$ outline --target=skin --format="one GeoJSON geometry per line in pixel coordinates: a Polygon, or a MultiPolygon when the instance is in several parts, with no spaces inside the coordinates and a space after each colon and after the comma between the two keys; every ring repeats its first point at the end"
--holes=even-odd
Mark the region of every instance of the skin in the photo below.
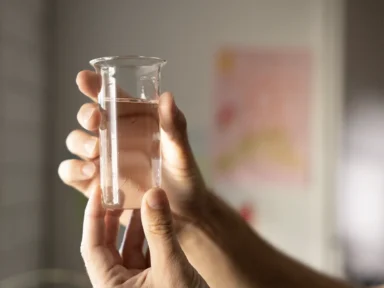
{"type": "MultiPolygon", "coordinates": [[[[184,115],[176,106],[171,94],[165,93],[160,97],[159,106],[159,114],[161,129],[160,133],[162,146],[162,186],[167,192],[175,219],[175,224],[179,228],[196,219],[196,215],[204,204],[206,193],[206,187],[192,154],[188,141],[186,131],[186,121],[184,115]]],[[[81,130],[73,130],[66,139],[68,150],[82,159],[73,159],[62,162],[59,168],[59,174],[64,183],[73,187],[89,197],[90,191],[101,182],[98,173],[99,166],[98,131],[101,119],[97,102],[97,95],[100,88],[100,77],[92,71],[83,71],[78,74],[76,81],[80,91],[91,99],[92,103],[83,104],[78,113],[77,118],[81,126],[90,132],[89,134],[81,130]]],[[[131,151],[134,151],[135,139],[129,136],[132,131],[128,124],[132,114],[126,111],[120,111],[120,115],[127,124],[126,132],[128,136],[124,137],[127,147],[131,147],[131,151]]],[[[122,224],[126,224],[131,211],[125,210],[121,218],[122,224]]],[[[152,120],[149,116],[140,118],[140,124],[144,127],[152,120]]],[[[126,163],[126,168],[135,164],[126,163]]]]}
{"type": "Polygon", "coordinates": [[[204,281],[196,271],[188,262],[178,242],[174,232],[170,207],[164,191],[157,189],[149,190],[143,199],[141,207],[141,213],[136,211],[130,220],[120,254],[116,247],[116,243],[119,226],[119,220],[122,210],[105,210],[101,203],[101,190],[97,187],[91,194],[85,212],[81,252],[89,276],[93,287],[127,288],[134,287],[138,288],[143,287],[164,288],[181,287],[204,288],[208,287],[204,281]],[[142,253],[144,234],[147,240],[149,248],[152,252],[150,265],[142,253]]]}
{"type": "MultiPolygon", "coordinates": [[[[161,144],[161,151],[163,159],[162,187],[166,192],[169,201],[177,239],[188,260],[210,287],[228,288],[239,287],[286,288],[301,287],[324,288],[346,288],[350,285],[316,272],[280,252],[265,241],[247,225],[239,215],[213,193],[208,190],[196,164],[187,138],[185,117],[177,107],[171,94],[165,93],[159,98],[159,113],[161,144]]],[[[77,83],[80,91],[91,99],[92,103],[85,104],[79,109],[78,118],[80,125],[90,132],[73,131],[67,138],[68,149],[83,160],[65,160],[59,167],[59,175],[66,184],[73,187],[88,197],[91,191],[100,184],[97,170],[99,152],[97,144],[93,145],[93,149],[84,149],[90,140],[97,143],[97,130],[100,124],[100,116],[96,102],[96,98],[100,88],[99,79],[95,73],[88,71],[81,71],[77,77],[77,83]],[[90,173],[83,173],[84,167],[90,173]]],[[[125,209],[120,218],[120,222],[126,226],[131,212],[125,209]]]]}

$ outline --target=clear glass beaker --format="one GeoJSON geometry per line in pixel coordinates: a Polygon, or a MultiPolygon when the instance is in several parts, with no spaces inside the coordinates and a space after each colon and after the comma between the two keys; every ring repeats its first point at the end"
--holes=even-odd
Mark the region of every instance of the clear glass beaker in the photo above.
{"type": "Polygon", "coordinates": [[[101,78],[101,88],[98,96],[101,118],[101,122],[99,130],[100,144],[100,183],[102,191],[104,207],[108,209],[133,209],[140,208],[143,194],[149,189],[161,185],[161,168],[160,135],[158,107],[158,103],[160,92],[160,72],[166,61],[158,58],[137,56],[117,56],[94,59],[90,62],[101,78]]]}

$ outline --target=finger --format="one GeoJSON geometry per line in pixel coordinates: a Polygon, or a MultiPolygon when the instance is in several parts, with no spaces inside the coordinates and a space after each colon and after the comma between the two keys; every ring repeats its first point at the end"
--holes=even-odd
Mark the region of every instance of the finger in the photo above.
{"type": "MultiPolygon", "coordinates": [[[[143,103],[137,102],[126,102],[122,101],[120,102],[116,102],[116,114],[120,117],[127,117],[127,116],[136,118],[141,117],[152,117],[158,123],[158,103],[147,103],[144,106],[143,103]]],[[[134,98],[127,92],[118,87],[117,88],[117,94],[116,98],[122,99],[127,98],[134,98]]],[[[108,112],[107,106],[101,105],[108,112]]]]}
{"type": "Polygon", "coordinates": [[[99,142],[97,137],[92,136],[81,130],[76,130],[71,132],[68,136],[66,140],[66,144],[69,151],[74,154],[84,159],[93,159],[99,156],[99,142]]]}
{"type": "Polygon", "coordinates": [[[143,198],[141,211],[144,230],[151,255],[151,271],[156,279],[161,283],[167,279],[179,279],[178,285],[185,287],[207,287],[207,285],[194,268],[190,265],[177,240],[172,223],[172,216],[168,200],[164,191],[160,189],[156,188],[147,192],[143,198]]]}
{"type": "MultiPolygon", "coordinates": [[[[81,93],[90,98],[92,101],[97,102],[97,98],[100,91],[102,87],[102,80],[101,75],[97,74],[96,72],[87,70],[83,70],[78,73],[76,79],[76,83],[81,93]]],[[[130,97],[128,93],[119,87],[118,86],[116,87],[117,93],[117,94],[119,98],[130,97]]]]}
{"type": "Polygon", "coordinates": [[[105,245],[112,247],[116,249],[117,238],[120,224],[119,219],[123,212],[124,211],[120,209],[118,210],[108,210],[106,211],[105,220],[105,235],[106,233],[105,240],[105,245]]]}
{"type": "Polygon", "coordinates": [[[123,260],[124,266],[129,269],[143,269],[147,268],[144,256],[142,250],[145,237],[142,226],[141,219],[140,210],[134,210],[131,216],[130,221],[126,229],[124,237],[122,244],[121,253],[123,260]]]}
{"type": "Polygon", "coordinates": [[[84,218],[83,231],[81,245],[81,254],[84,261],[87,272],[94,287],[101,287],[100,284],[105,282],[108,277],[111,277],[108,274],[111,269],[118,264],[118,257],[114,257],[113,253],[116,249],[112,250],[105,246],[106,235],[105,222],[106,211],[103,208],[101,204],[101,191],[99,185],[92,192],[85,211],[84,218]]]}
{"type": "MultiPolygon", "coordinates": [[[[161,146],[162,160],[166,169],[165,173],[163,173],[163,187],[170,189],[176,189],[180,191],[191,189],[186,186],[187,180],[193,178],[198,179],[202,179],[201,175],[193,155],[187,136],[187,125],[186,120],[182,112],[176,106],[174,99],[170,93],[165,93],[161,95],[159,103],[159,110],[161,133],[161,146]],[[173,175],[173,177],[168,177],[168,175],[173,175]]],[[[169,195],[171,198],[175,196],[169,195]]]]}
{"type": "Polygon", "coordinates": [[[85,129],[89,131],[97,131],[99,128],[101,120],[101,115],[99,109],[98,104],[94,103],[86,103],[80,108],[78,113],[77,115],[77,119],[81,126],[85,129]]]}
{"type": "Polygon", "coordinates": [[[80,91],[85,95],[91,99],[93,101],[97,102],[97,97],[99,92],[101,88],[101,76],[94,72],[92,71],[86,70],[78,73],[76,78],[76,82],[80,91]]]}
{"type": "Polygon", "coordinates": [[[184,115],[177,107],[173,97],[170,93],[165,93],[161,95],[159,102],[159,109],[160,121],[161,127],[168,137],[174,141],[183,141],[187,136],[186,127],[187,129],[187,123],[184,115]]]}
{"type": "Polygon", "coordinates": [[[105,228],[104,219],[106,212],[101,203],[101,191],[98,186],[93,192],[90,197],[87,205],[85,211],[83,229],[82,243],[82,247],[89,251],[89,250],[94,248],[105,244],[105,228]]]}
{"type": "MultiPolygon", "coordinates": [[[[87,197],[91,196],[90,195],[90,191],[100,184],[100,176],[98,172],[99,163],[98,159],[90,162],[74,159],[68,160],[62,162],[59,167],[59,175],[62,180],[65,184],[70,186],[77,190],[87,197]],[[90,163],[96,166],[96,170],[95,174],[91,177],[88,175],[81,175],[84,166],[89,164],[90,163]]],[[[92,168],[84,168],[85,171],[94,169],[92,168]]]]}
{"type": "MultiPolygon", "coordinates": [[[[97,102],[97,98],[100,91],[102,87],[102,80],[101,76],[95,72],[86,70],[78,73],[76,78],[76,82],[80,91],[85,95],[91,99],[92,101],[97,102]]],[[[118,105],[117,110],[117,115],[121,116],[134,114],[135,115],[151,114],[146,107],[141,107],[144,105],[118,105]]],[[[133,98],[128,91],[123,90],[122,88],[116,85],[115,87],[116,91],[116,98],[133,98]]]]}
{"type": "Polygon", "coordinates": [[[59,167],[58,172],[59,176],[65,184],[70,185],[80,181],[89,180],[96,175],[97,171],[95,163],[91,162],[82,161],[82,160],[73,159],[71,160],[67,160],[62,162],[59,167]]]}
{"type": "MultiPolygon", "coordinates": [[[[101,75],[100,75],[93,71],[85,70],[84,71],[80,71],[77,75],[76,80],[77,85],[79,89],[85,96],[89,97],[92,101],[97,102],[98,98],[97,100],[98,95],[101,90],[102,86],[102,80],[101,75]]],[[[126,98],[131,97],[129,93],[118,86],[116,86],[117,98],[126,98]]]]}
{"type": "Polygon", "coordinates": [[[191,165],[195,165],[191,149],[188,142],[187,135],[187,125],[185,117],[182,112],[178,109],[172,96],[170,93],[165,93],[160,97],[159,106],[159,114],[160,118],[162,149],[164,160],[173,163],[180,163],[181,167],[174,167],[183,170],[189,169],[191,165]]]}
{"type": "MultiPolygon", "coordinates": [[[[74,188],[78,191],[82,193],[85,197],[89,198],[92,190],[100,184],[100,176],[98,172],[99,167],[99,163],[98,159],[90,162],[79,160],[71,159],[73,160],[67,160],[62,162],[59,167],[59,176],[65,184],[70,186],[74,188]],[[83,176],[79,174],[83,166],[88,163],[94,164],[96,168],[96,173],[90,179],[88,175],[83,176]]],[[[131,210],[124,210],[120,219],[122,225],[126,226],[131,214],[131,210]]]]}
{"type": "MultiPolygon", "coordinates": [[[[119,117],[119,126],[124,126],[124,131],[129,131],[130,127],[125,126],[131,126],[135,128],[141,127],[142,128],[148,126],[148,129],[154,130],[158,130],[159,125],[158,116],[158,110],[157,105],[150,106],[137,103],[129,103],[129,105],[124,102],[116,102],[116,113],[119,117]]],[[[103,120],[102,113],[107,121],[108,117],[108,110],[100,110],[98,104],[94,103],[86,103],[78,110],[77,119],[81,126],[88,131],[97,132],[99,128],[103,120]]],[[[141,134],[144,132],[141,128],[141,134]]],[[[104,122],[104,125],[108,123],[104,122]]],[[[135,134],[135,131],[131,132],[135,134]]]]}
{"type": "MultiPolygon", "coordinates": [[[[164,191],[160,189],[156,188],[149,191],[144,195],[141,209],[143,225],[145,234],[151,254],[151,266],[155,269],[161,269],[170,265],[185,265],[187,261],[185,256],[181,249],[174,232],[173,228],[171,211],[168,200],[164,191]],[[170,258],[173,260],[171,264],[170,258]]],[[[172,267],[172,269],[176,269],[176,267],[172,267]]]]}

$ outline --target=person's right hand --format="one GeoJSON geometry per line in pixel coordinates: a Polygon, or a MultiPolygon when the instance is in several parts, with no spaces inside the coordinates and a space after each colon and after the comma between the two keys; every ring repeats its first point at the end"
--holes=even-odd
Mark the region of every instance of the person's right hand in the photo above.
{"type": "Polygon", "coordinates": [[[144,195],[140,211],[136,210],[126,231],[125,238],[122,244],[121,255],[116,248],[116,242],[119,225],[119,211],[105,210],[101,204],[100,188],[96,186],[96,190],[92,192],[85,211],[81,252],[92,285],[96,288],[139,288],[143,287],[162,288],[208,288],[207,284],[194,268],[190,265],[179,244],[173,229],[171,212],[167,198],[163,190],[153,188],[144,195]],[[145,233],[151,255],[150,263],[146,262],[142,250],[145,233]]]}
{"type": "MultiPolygon", "coordinates": [[[[198,222],[206,207],[205,202],[208,195],[205,184],[197,166],[187,139],[186,122],[184,115],[177,107],[173,98],[168,92],[160,96],[159,105],[159,114],[161,130],[162,176],[162,188],[167,192],[177,228],[186,227],[190,223],[198,222]]],[[[66,141],[69,151],[81,158],[81,160],[73,159],[62,162],[59,168],[59,174],[62,180],[88,197],[91,190],[100,183],[98,168],[99,149],[97,133],[101,119],[97,103],[97,96],[101,87],[101,79],[95,72],[83,71],[78,74],[76,81],[80,91],[91,99],[93,103],[84,104],[80,109],[77,116],[80,125],[91,133],[86,133],[80,130],[76,130],[70,133],[66,141]]],[[[121,218],[123,224],[127,224],[129,210],[125,210],[121,218]]],[[[130,127],[127,127],[125,132],[129,132],[130,127]]]]}

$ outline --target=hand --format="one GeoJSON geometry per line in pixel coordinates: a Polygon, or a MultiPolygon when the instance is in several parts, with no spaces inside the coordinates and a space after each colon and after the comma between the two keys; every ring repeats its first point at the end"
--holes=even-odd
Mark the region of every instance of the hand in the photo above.
{"type": "Polygon", "coordinates": [[[172,217],[168,201],[164,192],[159,189],[154,189],[147,192],[143,199],[141,209],[141,218],[138,210],[134,212],[131,222],[126,231],[125,239],[122,245],[122,251],[121,256],[116,248],[116,242],[121,211],[105,211],[101,204],[101,196],[100,189],[96,187],[89,200],[85,212],[81,252],[93,287],[112,288],[116,287],[127,288],[133,287],[186,288],[204,288],[208,287],[206,283],[188,262],[179,245],[172,227],[172,217]],[[142,251],[145,233],[151,255],[151,268],[147,264],[142,251]]]}
{"type": "MultiPolygon", "coordinates": [[[[179,227],[185,227],[189,223],[196,222],[204,209],[206,197],[206,188],[192,154],[187,138],[185,117],[175,104],[174,99],[168,92],[159,97],[159,113],[161,129],[162,164],[162,187],[167,191],[171,207],[175,220],[175,224],[179,227]]],[[[68,150],[83,160],[67,160],[60,164],[59,175],[64,182],[78,190],[87,196],[94,187],[100,185],[99,181],[98,166],[99,150],[97,133],[101,119],[97,103],[87,103],[80,108],[77,118],[81,126],[90,131],[93,135],[77,130],[70,133],[66,141],[68,150]]],[[[90,98],[93,102],[97,102],[97,96],[101,87],[100,76],[90,71],[83,71],[78,74],[76,81],[81,92],[90,98]]],[[[128,215],[131,211],[125,210],[121,218],[123,224],[127,224],[128,215]]],[[[133,166],[127,161],[134,161],[127,159],[126,167],[133,166]]],[[[143,125],[147,124],[149,120],[142,119],[143,125]]],[[[126,132],[128,135],[130,130],[127,124],[126,132]]],[[[129,123],[129,121],[122,122],[121,123],[129,123]]]]}

